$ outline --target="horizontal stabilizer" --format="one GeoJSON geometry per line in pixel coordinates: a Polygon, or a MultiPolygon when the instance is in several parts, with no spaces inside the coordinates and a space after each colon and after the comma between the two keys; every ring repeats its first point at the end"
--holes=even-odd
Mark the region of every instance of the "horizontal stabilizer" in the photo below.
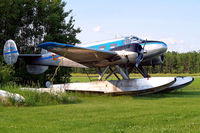
{"type": "Polygon", "coordinates": [[[41,57],[43,55],[41,54],[19,54],[20,57],[41,57]]]}
{"type": "Polygon", "coordinates": [[[28,64],[33,60],[41,57],[43,56],[40,54],[19,54],[19,58],[20,58],[24,59],[28,64]]]}

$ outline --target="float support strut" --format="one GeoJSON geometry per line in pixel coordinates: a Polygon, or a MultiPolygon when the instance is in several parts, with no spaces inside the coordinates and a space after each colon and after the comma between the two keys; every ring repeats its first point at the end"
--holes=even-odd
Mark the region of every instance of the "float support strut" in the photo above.
{"type": "Polygon", "coordinates": [[[98,79],[99,81],[102,80],[102,79],[106,72],[109,68],[109,66],[107,66],[101,74],[100,74],[98,79]]]}
{"type": "Polygon", "coordinates": [[[118,65],[115,65],[115,67],[119,73],[120,73],[124,80],[125,78],[125,80],[129,79],[129,78],[118,65]]]}

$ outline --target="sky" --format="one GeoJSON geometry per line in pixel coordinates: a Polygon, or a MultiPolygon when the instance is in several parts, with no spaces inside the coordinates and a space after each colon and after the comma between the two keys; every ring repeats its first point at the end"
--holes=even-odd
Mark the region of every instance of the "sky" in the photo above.
{"type": "Polygon", "coordinates": [[[165,42],[168,46],[169,51],[185,52],[194,51],[200,51],[200,0],[97,0],[65,0],[67,4],[64,11],[73,10],[71,15],[75,18],[75,26],[81,28],[82,32],[77,36],[83,44],[97,41],[101,41],[127,36],[133,35],[143,39],[152,40],[159,40],[165,42]]]}

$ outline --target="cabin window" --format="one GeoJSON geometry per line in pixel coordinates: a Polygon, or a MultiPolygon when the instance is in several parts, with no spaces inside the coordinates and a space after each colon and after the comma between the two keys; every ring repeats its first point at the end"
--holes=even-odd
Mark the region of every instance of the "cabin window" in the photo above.
{"type": "Polygon", "coordinates": [[[101,50],[105,50],[106,48],[106,46],[99,46],[100,51],[101,50]]]}
{"type": "Polygon", "coordinates": [[[110,44],[110,49],[117,47],[117,44],[110,44]]]}
{"type": "Polygon", "coordinates": [[[127,37],[124,41],[124,45],[130,44],[131,42],[132,41],[128,38],[127,37]]]}
{"type": "Polygon", "coordinates": [[[92,49],[96,49],[96,47],[89,47],[92,49]]]}

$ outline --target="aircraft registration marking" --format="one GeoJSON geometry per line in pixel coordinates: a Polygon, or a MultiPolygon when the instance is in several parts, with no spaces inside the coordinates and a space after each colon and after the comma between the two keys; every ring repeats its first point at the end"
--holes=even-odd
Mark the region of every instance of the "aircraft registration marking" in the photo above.
{"type": "Polygon", "coordinates": [[[52,57],[53,61],[54,61],[60,57],[60,55],[54,54],[52,54],[52,57]]]}
{"type": "Polygon", "coordinates": [[[54,61],[60,57],[62,56],[53,54],[47,57],[40,58],[39,60],[44,60],[51,59],[51,57],[54,61]]]}

